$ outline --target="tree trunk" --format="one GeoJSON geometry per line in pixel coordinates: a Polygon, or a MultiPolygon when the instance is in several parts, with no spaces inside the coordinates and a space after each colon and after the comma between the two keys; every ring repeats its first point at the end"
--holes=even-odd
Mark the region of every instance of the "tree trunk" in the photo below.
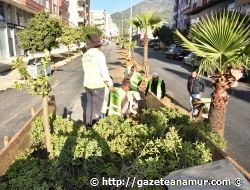
{"type": "Polygon", "coordinates": [[[226,91],[226,87],[224,84],[220,83],[214,83],[214,91],[212,94],[212,100],[210,108],[209,117],[209,123],[212,129],[212,132],[216,132],[220,134],[222,138],[223,136],[224,138],[224,133],[226,114],[226,108],[228,100],[228,95],[226,91]]]}
{"type": "Polygon", "coordinates": [[[68,60],[70,57],[70,46],[68,44],[68,60]]]}
{"type": "Polygon", "coordinates": [[[46,144],[47,150],[48,152],[52,152],[52,146],[51,142],[50,129],[49,119],[48,104],[48,96],[44,96],[46,97],[43,97],[43,114],[44,126],[45,134],[46,144]]]}
{"type": "Polygon", "coordinates": [[[146,76],[147,77],[149,76],[149,72],[148,59],[148,42],[147,33],[145,33],[144,40],[144,49],[143,64],[146,76]]]}

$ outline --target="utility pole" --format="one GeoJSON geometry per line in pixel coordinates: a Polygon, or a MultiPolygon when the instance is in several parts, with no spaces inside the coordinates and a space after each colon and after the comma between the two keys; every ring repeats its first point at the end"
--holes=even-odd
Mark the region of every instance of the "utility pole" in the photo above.
{"type": "Polygon", "coordinates": [[[123,36],[123,10],[122,12],[122,38],[123,36]]]}
{"type": "Polygon", "coordinates": [[[131,24],[132,16],[132,0],[130,0],[130,29],[129,44],[129,56],[130,62],[131,64],[132,52],[131,44],[132,42],[132,22],[131,24]]]}

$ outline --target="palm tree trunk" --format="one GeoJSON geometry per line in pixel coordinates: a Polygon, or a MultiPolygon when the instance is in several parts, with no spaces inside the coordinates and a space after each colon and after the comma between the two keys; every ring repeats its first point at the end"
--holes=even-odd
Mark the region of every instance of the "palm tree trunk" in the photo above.
{"type": "Polygon", "coordinates": [[[226,91],[226,86],[220,83],[215,83],[214,86],[215,86],[214,91],[212,95],[212,100],[210,108],[209,117],[209,123],[212,129],[212,132],[216,132],[220,134],[222,138],[223,136],[224,138],[224,133],[226,114],[226,108],[228,99],[228,95],[226,91]]]}
{"type": "Polygon", "coordinates": [[[44,126],[45,134],[46,144],[47,150],[48,152],[52,152],[52,146],[51,142],[50,129],[49,119],[48,104],[48,96],[44,96],[46,97],[43,97],[43,114],[44,126]]]}
{"type": "Polygon", "coordinates": [[[145,33],[144,40],[144,49],[143,64],[146,76],[146,78],[149,74],[148,58],[148,42],[147,33],[145,33]]]}

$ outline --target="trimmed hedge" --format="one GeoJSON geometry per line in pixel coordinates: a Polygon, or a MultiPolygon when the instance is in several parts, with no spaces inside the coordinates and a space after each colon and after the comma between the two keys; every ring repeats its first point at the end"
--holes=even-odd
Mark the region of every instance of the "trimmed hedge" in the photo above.
{"type": "MultiPolygon", "coordinates": [[[[109,178],[124,179],[128,177],[135,177],[138,179],[158,179],[167,175],[172,171],[184,168],[207,163],[212,160],[212,154],[210,148],[205,145],[196,135],[197,128],[201,129],[204,133],[209,133],[209,129],[203,124],[196,124],[190,123],[188,117],[179,113],[175,110],[170,108],[165,108],[159,111],[149,110],[142,113],[138,121],[131,120],[113,116],[99,121],[93,128],[87,129],[59,116],[55,118],[51,119],[52,129],[52,137],[53,151],[48,155],[45,149],[44,138],[43,124],[41,119],[37,119],[33,124],[32,129],[32,138],[33,146],[19,157],[0,180],[0,188],[9,189],[85,189],[91,189],[90,183],[90,179],[94,177],[100,179],[103,177],[109,178]]],[[[107,189],[107,186],[99,186],[98,189],[107,189]]],[[[143,189],[150,189],[150,186],[144,186],[143,189]]],[[[157,187],[161,190],[165,187],[157,187]]]]}

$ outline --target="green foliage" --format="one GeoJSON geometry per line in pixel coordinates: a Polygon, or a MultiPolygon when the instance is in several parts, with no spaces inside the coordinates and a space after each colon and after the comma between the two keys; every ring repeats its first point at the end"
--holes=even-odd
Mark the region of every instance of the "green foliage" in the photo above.
{"type": "Polygon", "coordinates": [[[92,128],[88,129],[84,126],[79,126],[70,121],[59,116],[55,118],[51,118],[52,132],[52,141],[53,149],[50,155],[43,156],[42,148],[44,147],[44,132],[41,119],[39,119],[33,123],[32,136],[33,148],[21,156],[17,160],[7,172],[3,179],[4,185],[9,189],[33,189],[35,186],[41,189],[83,189],[92,189],[88,181],[93,177],[113,177],[118,179],[135,176],[139,179],[156,179],[165,176],[170,172],[179,169],[200,164],[206,163],[211,161],[211,154],[210,149],[206,147],[204,143],[197,141],[189,141],[187,137],[183,137],[183,132],[180,133],[178,127],[169,127],[176,123],[177,119],[183,117],[176,110],[167,108],[160,111],[144,111],[140,119],[141,123],[114,116],[102,119],[92,128]],[[25,175],[19,175],[24,171],[25,175]]]}
{"type": "Polygon", "coordinates": [[[24,62],[22,57],[18,57],[14,60],[12,62],[12,67],[15,69],[17,69],[21,76],[24,80],[15,82],[15,85],[18,90],[22,90],[25,88],[27,88],[31,94],[36,95],[43,97],[48,96],[51,90],[50,81],[50,77],[48,76],[44,76],[43,70],[44,72],[44,70],[51,61],[51,59],[47,56],[43,58],[42,58],[41,62],[42,66],[41,72],[38,76],[37,78],[32,78],[28,72],[27,69],[26,65],[24,62]]]}
{"type": "Polygon", "coordinates": [[[225,151],[227,148],[227,144],[226,140],[221,137],[218,133],[208,132],[207,131],[204,135],[208,138],[216,145],[222,150],[225,151]]]}
{"type": "Polygon", "coordinates": [[[58,42],[57,40],[60,36],[62,32],[61,27],[58,20],[55,18],[50,18],[48,14],[44,12],[40,12],[36,14],[31,18],[28,23],[27,28],[26,28],[17,34],[20,40],[20,46],[25,49],[30,49],[43,52],[45,50],[52,51],[50,50],[54,47],[58,47],[58,42]]]}
{"type": "Polygon", "coordinates": [[[38,117],[32,124],[31,133],[31,137],[32,147],[39,149],[43,149],[45,145],[45,134],[44,130],[43,121],[41,117],[38,117]]]}
{"type": "Polygon", "coordinates": [[[168,27],[164,25],[162,27],[158,28],[155,29],[153,33],[153,36],[156,37],[157,37],[162,41],[168,45],[173,44],[175,42],[174,39],[174,31],[168,27]]]}
{"type": "Polygon", "coordinates": [[[77,31],[73,28],[68,26],[63,26],[62,29],[62,34],[59,39],[59,42],[69,47],[70,44],[74,43],[75,39],[74,36],[76,36],[75,32],[77,31]]]}
{"type": "Polygon", "coordinates": [[[100,36],[104,33],[98,28],[99,27],[93,26],[88,25],[88,26],[83,27],[84,33],[87,39],[88,37],[89,39],[89,36],[95,35],[100,36]]]}
{"type": "Polygon", "coordinates": [[[147,32],[148,29],[154,29],[158,27],[159,27],[159,23],[163,20],[162,19],[156,12],[145,12],[137,14],[133,19],[132,17],[132,24],[141,29],[145,30],[147,32]]]}

